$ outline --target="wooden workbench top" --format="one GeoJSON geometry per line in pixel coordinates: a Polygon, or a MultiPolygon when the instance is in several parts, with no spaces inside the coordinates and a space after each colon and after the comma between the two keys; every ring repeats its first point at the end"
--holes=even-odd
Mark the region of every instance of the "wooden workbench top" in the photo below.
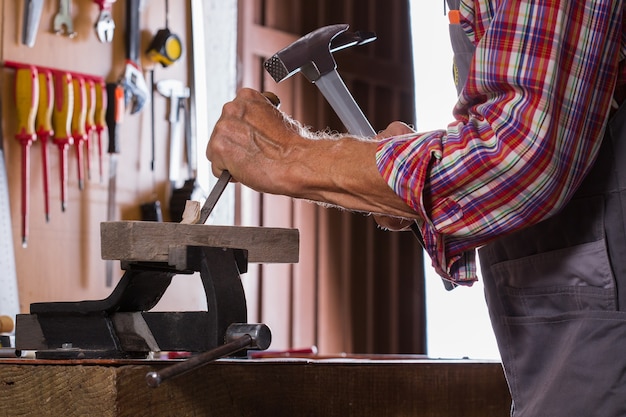
{"type": "Polygon", "coordinates": [[[303,359],[221,360],[179,377],[165,382],[159,388],[149,388],[145,382],[145,373],[167,365],[162,361],[88,361],[56,362],[25,359],[0,360],[0,416],[30,415],[37,416],[177,416],[262,417],[299,416],[354,416],[505,417],[509,415],[510,399],[500,363],[493,362],[430,360],[405,358],[394,360],[377,358],[373,360],[341,358],[303,359]]]}

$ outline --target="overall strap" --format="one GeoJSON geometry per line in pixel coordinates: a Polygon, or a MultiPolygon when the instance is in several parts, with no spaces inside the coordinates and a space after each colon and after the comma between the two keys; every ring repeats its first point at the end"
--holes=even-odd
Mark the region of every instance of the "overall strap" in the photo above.
{"type": "Polygon", "coordinates": [[[448,15],[450,21],[449,30],[451,42],[454,54],[453,63],[453,74],[455,86],[459,95],[464,86],[467,78],[472,58],[473,58],[475,47],[464,31],[460,23],[460,19],[459,10],[460,0],[446,0],[449,8],[448,15]]]}

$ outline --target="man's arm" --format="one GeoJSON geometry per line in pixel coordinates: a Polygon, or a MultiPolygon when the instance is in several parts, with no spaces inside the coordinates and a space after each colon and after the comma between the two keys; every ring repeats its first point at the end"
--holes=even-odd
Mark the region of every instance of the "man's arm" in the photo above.
{"type": "MultiPolygon", "coordinates": [[[[415,218],[417,214],[392,191],[378,171],[376,163],[377,140],[373,138],[338,137],[310,132],[275,108],[264,96],[254,90],[242,89],[234,100],[224,106],[222,114],[211,136],[207,150],[207,158],[211,161],[213,173],[218,176],[222,170],[228,170],[234,179],[260,192],[284,195],[329,204],[356,211],[383,214],[400,217],[415,218]]],[[[400,123],[394,123],[381,135],[386,137],[411,132],[409,127],[400,123]]]]}

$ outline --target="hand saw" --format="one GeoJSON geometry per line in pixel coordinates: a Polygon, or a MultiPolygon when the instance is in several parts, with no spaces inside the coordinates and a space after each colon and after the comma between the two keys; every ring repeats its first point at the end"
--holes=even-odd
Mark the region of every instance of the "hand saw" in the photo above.
{"type": "MultiPolygon", "coordinates": [[[[5,164],[2,132],[0,128],[0,315],[6,315],[11,317],[15,321],[15,316],[20,312],[19,304],[15,260],[13,242],[7,173],[5,164]]],[[[2,108],[0,102],[0,114],[2,114],[2,108]]]]}

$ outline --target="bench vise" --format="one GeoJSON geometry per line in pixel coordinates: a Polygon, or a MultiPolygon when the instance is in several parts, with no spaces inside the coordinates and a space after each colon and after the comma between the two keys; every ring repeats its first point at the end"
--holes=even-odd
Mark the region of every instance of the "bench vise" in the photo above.
{"type": "Polygon", "coordinates": [[[240,275],[247,272],[248,262],[298,262],[298,231],[294,229],[282,229],[151,222],[106,222],[101,225],[101,250],[103,259],[120,260],[125,273],[108,298],[93,301],[32,303],[29,314],[16,315],[15,348],[19,351],[35,351],[38,359],[95,359],[146,358],[152,352],[178,351],[191,352],[206,352],[223,345],[228,338],[230,325],[247,323],[246,301],[240,275]],[[169,286],[174,275],[181,274],[190,275],[199,271],[206,297],[208,311],[166,312],[151,312],[169,286]]]}

